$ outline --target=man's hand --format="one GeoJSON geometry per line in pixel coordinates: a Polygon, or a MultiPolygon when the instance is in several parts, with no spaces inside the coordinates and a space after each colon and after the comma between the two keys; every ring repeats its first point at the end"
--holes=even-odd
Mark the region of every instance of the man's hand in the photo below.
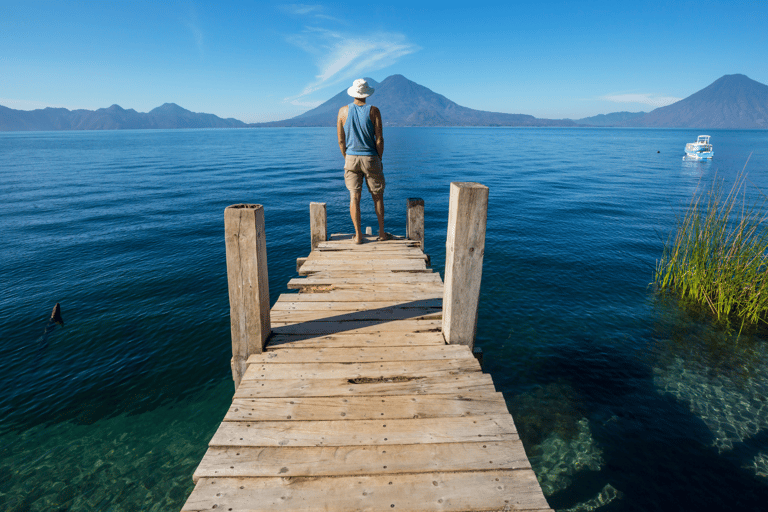
{"type": "Polygon", "coordinates": [[[344,158],[346,157],[346,146],[344,126],[348,113],[348,106],[345,105],[339,109],[337,120],[337,134],[340,150],[344,158]]]}

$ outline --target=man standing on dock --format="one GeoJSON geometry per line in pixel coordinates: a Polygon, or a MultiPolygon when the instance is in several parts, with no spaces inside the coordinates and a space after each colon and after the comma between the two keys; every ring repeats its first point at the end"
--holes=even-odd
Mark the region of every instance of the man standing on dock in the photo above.
{"type": "Polygon", "coordinates": [[[357,79],[347,91],[354,101],[348,105],[340,108],[337,120],[337,131],[340,150],[345,159],[345,183],[350,193],[350,213],[355,230],[354,240],[357,245],[363,242],[361,223],[360,205],[363,177],[366,182],[373,199],[379,226],[379,240],[387,240],[391,236],[384,231],[384,208],[383,197],[385,182],[383,173],[382,158],[384,146],[381,115],[377,107],[366,104],[366,98],[374,92],[365,79],[357,79]]]}

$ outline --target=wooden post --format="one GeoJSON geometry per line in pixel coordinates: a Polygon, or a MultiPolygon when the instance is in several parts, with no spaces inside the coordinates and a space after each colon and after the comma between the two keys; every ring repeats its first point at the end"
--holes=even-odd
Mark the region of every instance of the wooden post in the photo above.
{"type": "Polygon", "coordinates": [[[472,350],[475,336],[484,249],[486,228],[488,197],[489,188],[478,183],[454,182],[450,184],[450,197],[446,251],[445,275],[442,330],[446,343],[468,345],[472,350]]]}
{"type": "Polygon", "coordinates": [[[423,252],[425,250],[424,237],[424,200],[420,198],[409,198],[407,201],[407,215],[406,238],[410,240],[414,240],[420,242],[420,247],[423,252]]]}
{"type": "Polygon", "coordinates": [[[231,205],[225,209],[225,240],[230,309],[232,352],[231,368],[236,389],[238,387],[247,367],[247,360],[250,355],[261,353],[271,329],[270,320],[269,288],[263,206],[250,204],[231,205]]]}
{"type": "Polygon", "coordinates": [[[311,250],[315,250],[319,243],[322,242],[327,241],[327,216],[326,203],[322,203],[310,202],[310,220],[311,242],[311,250]]]}

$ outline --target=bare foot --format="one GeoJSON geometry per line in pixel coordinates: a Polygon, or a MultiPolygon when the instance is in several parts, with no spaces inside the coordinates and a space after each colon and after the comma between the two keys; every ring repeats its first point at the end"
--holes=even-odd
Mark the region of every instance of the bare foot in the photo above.
{"type": "Polygon", "coordinates": [[[353,237],[353,242],[356,244],[362,244],[363,242],[363,240],[362,235],[355,235],[357,236],[353,237]]]}
{"type": "Polygon", "coordinates": [[[384,241],[392,239],[392,235],[386,232],[384,232],[378,236],[377,240],[380,241],[384,241]]]}

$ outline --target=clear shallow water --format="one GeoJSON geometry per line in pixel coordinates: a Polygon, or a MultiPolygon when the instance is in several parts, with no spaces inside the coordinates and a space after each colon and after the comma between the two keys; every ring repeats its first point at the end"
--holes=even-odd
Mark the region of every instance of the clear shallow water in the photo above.
{"type": "MultiPolygon", "coordinates": [[[[232,397],[222,210],[229,204],[251,201],[265,206],[271,297],[273,302],[295,274],[295,258],[309,252],[309,201],[328,202],[330,232],[348,232],[351,228],[333,129],[237,130],[17,133],[0,134],[0,284],[0,509],[16,511],[173,510],[181,507],[192,487],[191,476],[232,397]],[[65,324],[42,336],[54,303],[61,302],[65,324]]],[[[683,162],[682,147],[700,133],[689,130],[546,129],[454,129],[400,128],[386,130],[387,222],[389,230],[403,235],[407,197],[425,198],[427,245],[434,267],[443,272],[449,181],[480,181],[491,189],[477,344],[484,349],[484,366],[506,399],[551,506],[559,510],[763,510],[768,497],[768,358],[763,333],[735,342],[668,301],[657,301],[648,285],[665,239],[700,180],[708,184],[716,174],[731,182],[752,152],[747,171],[755,184],[768,191],[768,131],[712,131],[716,154],[713,162],[683,162]]],[[[364,225],[376,225],[370,199],[363,198],[364,225]]]]}

